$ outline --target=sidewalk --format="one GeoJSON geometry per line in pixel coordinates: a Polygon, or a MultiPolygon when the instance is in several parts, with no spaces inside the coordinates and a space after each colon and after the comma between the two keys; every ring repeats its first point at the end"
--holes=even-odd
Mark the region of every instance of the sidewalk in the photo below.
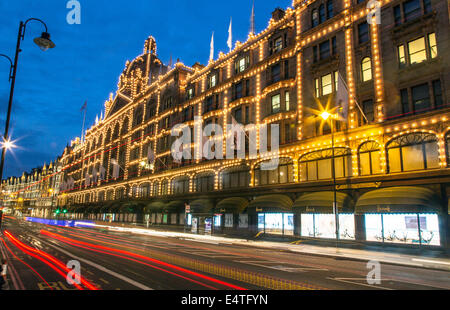
{"type": "Polygon", "coordinates": [[[301,243],[297,244],[259,240],[257,241],[217,236],[203,235],[197,235],[183,232],[165,231],[148,228],[142,228],[130,225],[124,224],[113,225],[109,223],[96,222],[95,227],[105,228],[114,231],[124,231],[136,234],[164,237],[168,237],[199,242],[217,244],[226,244],[264,248],[289,251],[295,253],[308,254],[318,256],[325,256],[339,258],[351,259],[361,261],[377,261],[381,263],[385,263],[397,265],[435,269],[450,271],[450,257],[432,257],[399,253],[393,253],[377,250],[354,249],[312,245],[301,243]]]}

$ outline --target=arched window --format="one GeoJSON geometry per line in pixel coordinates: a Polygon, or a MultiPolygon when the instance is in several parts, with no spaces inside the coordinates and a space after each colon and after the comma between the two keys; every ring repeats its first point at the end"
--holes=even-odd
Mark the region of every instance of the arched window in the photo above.
{"type": "Polygon", "coordinates": [[[325,7],[324,4],[321,4],[319,7],[319,22],[320,24],[324,22],[326,19],[325,11],[325,7]]]}
{"type": "Polygon", "coordinates": [[[370,57],[366,57],[362,59],[361,66],[361,77],[363,82],[369,81],[372,80],[372,68],[371,59],[370,57]]]}
{"type": "Polygon", "coordinates": [[[94,151],[96,147],[96,144],[95,139],[92,143],[91,147],[90,152],[93,152],[94,151]]]}
{"type": "Polygon", "coordinates": [[[196,192],[207,192],[214,191],[215,178],[214,174],[203,174],[195,177],[194,183],[196,192]]]}
{"type": "Polygon", "coordinates": [[[138,188],[135,184],[132,188],[132,197],[134,198],[138,197],[138,188]]]}
{"type": "Polygon", "coordinates": [[[180,194],[189,193],[189,177],[181,177],[173,180],[172,186],[173,190],[173,194],[180,194]]]}
{"type": "Polygon", "coordinates": [[[143,106],[141,103],[136,109],[134,114],[132,127],[134,128],[135,127],[141,124],[143,119],[143,106]]]}
{"type": "Polygon", "coordinates": [[[436,136],[429,133],[413,133],[400,136],[394,139],[387,144],[387,152],[388,168],[390,173],[432,169],[439,168],[439,149],[436,136]]]}
{"type": "Polygon", "coordinates": [[[103,141],[103,137],[101,134],[97,142],[97,147],[99,150],[102,146],[103,141]]]}
{"type": "Polygon", "coordinates": [[[113,200],[114,191],[112,189],[107,191],[106,200],[110,201],[113,200]]]}
{"type": "Polygon", "coordinates": [[[375,141],[369,141],[362,144],[359,148],[358,156],[359,162],[359,175],[369,175],[380,174],[381,172],[380,149],[380,145],[375,141]]]}
{"type": "Polygon", "coordinates": [[[115,200],[121,200],[125,198],[125,190],[122,186],[121,188],[116,189],[115,198],[115,200]]]}
{"type": "Polygon", "coordinates": [[[153,185],[152,197],[153,196],[158,196],[160,195],[159,190],[159,182],[155,182],[153,185]]]}
{"type": "Polygon", "coordinates": [[[128,129],[129,121],[127,117],[122,124],[121,135],[122,136],[127,134],[128,132],[129,127],[128,129]]]}
{"type": "Polygon", "coordinates": [[[294,182],[293,163],[291,159],[287,158],[280,158],[278,166],[272,170],[263,170],[261,164],[262,166],[263,162],[257,165],[254,170],[254,175],[255,181],[254,179],[255,186],[266,185],[292,183],[294,182]]]}
{"type": "Polygon", "coordinates": [[[221,188],[224,189],[236,188],[245,187],[249,187],[250,181],[250,168],[247,166],[242,166],[240,167],[234,167],[221,172],[221,188]]]}
{"type": "Polygon", "coordinates": [[[141,198],[145,198],[150,196],[150,185],[149,183],[145,183],[140,186],[140,188],[139,193],[141,198]]]}
{"type": "Polygon", "coordinates": [[[161,195],[164,196],[169,195],[169,188],[168,184],[169,186],[168,180],[164,180],[161,184],[161,195]]]}
{"type": "MultiPolygon", "coordinates": [[[[324,149],[326,150],[317,151],[307,154],[300,158],[299,164],[300,170],[300,181],[305,181],[326,180],[332,178],[332,167],[333,149],[324,149]]],[[[352,162],[350,149],[345,148],[334,148],[335,166],[335,177],[340,178],[352,176],[352,162]]]]}
{"type": "Polygon", "coordinates": [[[119,124],[117,123],[115,127],[113,132],[112,139],[114,140],[118,139],[119,135],[119,124]]]}
{"type": "Polygon", "coordinates": [[[317,9],[313,9],[312,12],[311,18],[312,22],[310,23],[312,23],[312,27],[315,27],[319,25],[319,16],[318,11],[317,9]]]}
{"type": "Polygon", "coordinates": [[[108,129],[105,139],[105,144],[109,144],[111,141],[111,129],[108,129]]]}
{"type": "Polygon", "coordinates": [[[98,195],[98,201],[101,202],[105,201],[105,191],[100,191],[98,195]]]}

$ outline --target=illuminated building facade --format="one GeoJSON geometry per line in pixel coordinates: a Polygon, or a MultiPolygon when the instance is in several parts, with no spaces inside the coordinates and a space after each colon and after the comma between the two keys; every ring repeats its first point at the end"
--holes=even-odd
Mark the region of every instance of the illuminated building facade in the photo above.
{"type": "Polygon", "coordinates": [[[49,217],[53,208],[57,207],[57,197],[59,193],[60,183],[63,176],[61,172],[62,167],[58,163],[58,159],[48,165],[45,164],[41,167],[33,169],[30,173],[24,172],[21,177],[11,177],[3,181],[2,188],[2,196],[3,206],[10,209],[19,209],[22,213],[42,217],[49,217]]]}
{"type": "MultiPolygon", "coordinates": [[[[171,69],[158,59],[155,39],[150,37],[146,40],[143,54],[127,64],[119,80],[117,92],[105,103],[104,118],[87,131],[83,140],[74,142],[62,155],[64,178],[71,185],[58,199],[74,217],[89,217],[93,219],[185,227],[194,232],[255,234],[259,232],[308,238],[334,239],[331,127],[313,112],[320,106],[333,105],[341,75],[347,86],[349,95],[348,121],[334,123],[334,150],[340,229],[340,239],[398,244],[448,246],[448,198],[450,194],[449,152],[450,144],[450,80],[449,55],[445,52],[449,47],[449,13],[446,0],[381,1],[381,24],[367,24],[367,1],[353,0],[294,1],[293,8],[275,10],[267,28],[258,34],[250,34],[246,43],[237,42],[233,50],[204,66],[197,63],[192,68],[178,62],[171,69]],[[171,127],[184,123],[193,129],[195,116],[201,117],[203,125],[219,124],[224,128],[234,120],[245,125],[278,124],[280,129],[280,164],[274,171],[261,170],[261,164],[276,155],[272,153],[239,159],[173,161],[170,150],[175,138],[171,136],[171,127]],[[156,155],[154,165],[147,162],[149,149],[156,155]],[[113,162],[121,167],[115,175],[113,162]],[[105,177],[99,177],[103,166],[105,177]]],[[[223,138],[223,153],[226,149],[226,131],[223,138]]],[[[258,147],[261,142],[258,134],[256,140],[258,147]]]]}

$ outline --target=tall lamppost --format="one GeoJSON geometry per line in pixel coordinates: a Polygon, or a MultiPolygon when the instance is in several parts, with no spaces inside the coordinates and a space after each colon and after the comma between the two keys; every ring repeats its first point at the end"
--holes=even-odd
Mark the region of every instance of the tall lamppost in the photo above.
{"type": "Polygon", "coordinates": [[[40,37],[34,39],[35,44],[39,46],[42,51],[46,51],[50,48],[54,48],[55,44],[50,40],[50,34],[46,31],[48,31],[47,26],[42,20],[34,18],[30,18],[24,22],[20,22],[17,40],[14,62],[7,56],[2,54],[1,55],[9,60],[11,65],[10,69],[10,73],[9,80],[11,81],[11,85],[8,108],[6,121],[5,128],[5,132],[3,136],[2,149],[2,153],[0,165],[0,180],[2,180],[5,155],[7,148],[12,146],[8,136],[11,111],[14,91],[15,83],[18,61],[19,54],[22,50],[20,48],[21,41],[24,40],[25,34],[26,26],[29,21],[37,21],[43,24],[45,28],[45,32],[42,33],[40,37]]]}
{"type": "Polygon", "coordinates": [[[327,111],[324,111],[320,116],[325,122],[329,119],[331,118],[330,123],[331,123],[331,127],[332,149],[332,168],[333,190],[333,211],[335,215],[335,220],[336,240],[336,247],[338,247],[339,237],[339,213],[337,203],[336,177],[335,168],[335,162],[334,129],[334,120],[336,116],[331,114],[327,111]]]}

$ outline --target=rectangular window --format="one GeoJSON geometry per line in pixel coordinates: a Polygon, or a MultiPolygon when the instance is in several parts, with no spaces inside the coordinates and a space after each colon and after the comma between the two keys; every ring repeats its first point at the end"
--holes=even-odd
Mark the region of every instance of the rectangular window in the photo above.
{"type": "Polygon", "coordinates": [[[282,37],[280,37],[276,39],[274,43],[275,43],[274,46],[274,53],[276,53],[282,50],[283,46],[283,42],[282,37]]]}
{"type": "Polygon", "coordinates": [[[286,91],[285,94],[285,107],[286,111],[289,111],[290,109],[290,95],[289,91],[286,91]]]}
{"type": "Polygon", "coordinates": [[[421,5],[419,0],[411,0],[403,3],[403,10],[405,21],[409,21],[418,17],[421,15],[421,5]]]}
{"type": "Polygon", "coordinates": [[[247,98],[250,94],[250,80],[246,80],[246,84],[245,91],[247,98]]]}
{"type": "Polygon", "coordinates": [[[242,82],[239,82],[239,83],[235,85],[235,99],[239,99],[242,98],[242,82]]]}
{"type": "Polygon", "coordinates": [[[367,21],[358,25],[358,38],[359,44],[361,44],[369,41],[369,29],[367,21]]]}
{"type": "Polygon", "coordinates": [[[320,97],[320,92],[319,79],[316,78],[315,81],[315,92],[316,98],[320,97]]]}
{"type": "Polygon", "coordinates": [[[335,35],[332,39],[332,55],[336,55],[337,51],[337,48],[336,37],[335,35]]]}
{"type": "Polygon", "coordinates": [[[338,83],[339,75],[338,71],[335,71],[334,74],[335,90],[336,93],[338,90],[338,83]]]}
{"type": "Polygon", "coordinates": [[[333,92],[332,85],[332,77],[331,73],[329,74],[324,76],[323,75],[321,79],[322,87],[322,96],[324,96],[332,93],[333,92]]]}
{"type": "Polygon", "coordinates": [[[441,84],[440,80],[436,80],[432,82],[433,86],[434,103],[436,108],[439,108],[443,106],[442,92],[441,88],[441,84]]]}
{"type": "Polygon", "coordinates": [[[399,63],[400,67],[404,67],[402,66],[406,65],[406,61],[404,45],[400,45],[399,47],[398,45],[398,55],[399,63]]]}
{"type": "Polygon", "coordinates": [[[401,24],[401,14],[400,5],[396,5],[394,8],[394,17],[395,25],[397,25],[401,24]]]}
{"type": "Polygon", "coordinates": [[[328,41],[324,41],[326,42],[322,42],[319,46],[320,60],[325,59],[329,57],[330,57],[330,42],[328,41]]]}
{"type": "Polygon", "coordinates": [[[431,6],[431,0],[425,0],[423,1],[424,9],[424,13],[426,14],[430,12],[431,12],[432,7],[431,6]]]}
{"type": "Polygon", "coordinates": [[[316,62],[317,62],[318,58],[317,51],[317,46],[313,46],[313,61],[316,62]]]}
{"type": "Polygon", "coordinates": [[[415,113],[419,113],[424,112],[430,109],[431,105],[430,101],[429,88],[427,83],[420,85],[411,88],[412,94],[413,108],[415,113]]]}
{"type": "Polygon", "coordinates": [[[244,71],[246,68],[246,58],[244,57],[240,59],[238,63],[238,71],[239,73],[244,71]]]}
{"type": "Polygon", "coordinates": [[[407,114],[410,113],[409,100],[408,96],[408,92],[407,89],[402,89],[400,92],[401,98],[402,112],[403,114],[407,114]]]}
{"type": "Polygon", "coordinates": [[[369,122],[373,122],[374,120],[374,109],[373,100],[370,99],[370,100],[363,101],[362,106],[363,104],[363,111],[366,117],[369,122]]]}
{"type": "Polygon", "coordinates": [[[436,38],[435,33],[430,33],[428,36],[428,44],[430,52],[430,57],[433,58],[437,57],[438,53],[437,54],[437,49],[436,38]]]}
{"type": "Polygon", "coordinates": [[[272,83],[275,83],[280,81],[280,73],[281,67],[280,69],[280,64],[276,64],[278,65],[274,65],[271,69],[272,79],[272,83]]]}
{"type": "Polygon", "coordinates": [[[289,61],[287,60],[285,60],[284,65],[284,69],[285,79],[289,79],[289,61]]]}
{"type": "Polygon", "coordinates": [[[271,101],[272,113],[278,113],[280,110],[280,94],[278,94],[274,96],[273,95],[271,101]]]}
{"type": "Polygon", "coordinates": [[[242,122],[242,108],[239,108],[235,110],[235,119],[237,123],[241,124],[242,122]]]}
{"type": "Polygon", "coordinates": [[[247,105],[245,108],[245,125],[249,124],[249,119],[250,115],[249,112],[249,108],[247,105]]]}
{"type": "Polygon", "coordinates": [[[212,75],[210,78],[209,88],[212,88],[216,86],[217,84],[217,77],[216,75],[212,75]]]}
{"type": "Polygon", "coordinates": [[[420,38],[410,42],[408,42],[408,49],[410,61],[410,64],[419,63],[420,63],[426,60],[427,58],[426,54],[425,41],[424,37],[420,38]]]}

